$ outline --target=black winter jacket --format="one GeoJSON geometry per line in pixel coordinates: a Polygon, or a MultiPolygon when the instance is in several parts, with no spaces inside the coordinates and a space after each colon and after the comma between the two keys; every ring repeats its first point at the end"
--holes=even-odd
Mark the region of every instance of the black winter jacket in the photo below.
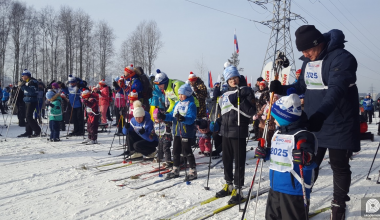
{"type": "MultiPolygon", "coordinates": [[[[240,97],[240,111],[241,111],[250,116],[249,118],[244,116],[240,113],[240,136],[238,136],[239,129],[238,128],[238,115],[237,111],[233,110],[230,111],[221,116],[220,122],[221,126],[220,128],[220,132],[223,137],[232,138],[245,138],[249,136],[248,130],[248,126],[250,122],[251,117],[256,114],[256,108],[254,102],[255,97],[252,89],[248,87],[246,82],[244,76],[241,76],[239,86],[240,89],[248,89],[250,90],[249,95],[244,97],[240,97]]],[[[237,89],[235,86],[235,88],[228,86],[228,91],[233,91],[237,89]]],[[[237,108],[237,103],[233,103],[236,108],[237,108]]]]}

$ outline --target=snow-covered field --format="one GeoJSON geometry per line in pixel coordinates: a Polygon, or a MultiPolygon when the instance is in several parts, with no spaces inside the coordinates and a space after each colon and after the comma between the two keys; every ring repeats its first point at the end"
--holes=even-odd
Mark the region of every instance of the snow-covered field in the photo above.
{"type": "MultiPolygon", "coordinates": [[[[124,165],[121,158],[112,157],[107,154],[113,138],[114,128],[111,133],[100,133],[98,139],[101,144],[95,145],[83,145],[78,143],[84,141],[82,137],[61,138],[61,142],[47,142],[45,138],[15,138],[19,134],[24,133],[24,129],[12,124],[9,131],[8,138],[4,141],[6,129],[0,130],[2,135],[0,146],[0,219],[22,220],[29,219],[157,219],[166,218],[182,210],[188,211],[178,216],[174,219],[197,219],[212,213],[216,209],[227,204],[228,198],[223,198],[191,209],[187,209],[204,200],[214,196],[224,184],[222,162],[212,169],[209,183],[210,191],[205,190],[207,171],[207,164],[197,166],[199,179],[194,181],[189,185],[182,182],[184,171],[182,171],[180,179],[167,181],[139,189],[132,189],[127,187],[140,186],[161,179],[156,173],[145,174],[136,179],[128,178],[122,181],[114,182],[109,180],[135,175],[151,170],[159,164],[147,162],[136,164],[117,169],[101,172],[97,169],[108,169],[124,165]],[[95,166],[114,162],[120,162],[114,165],[99,167],[95,166]],[[123,183],[127,185],[122,188],[115,185],[123,183]],[[174,186],[167,188],[175,183],[179,183],[174,186]]],[[[360,200],[364,197],[380,197],[380,185],[375,184],[379,174],[380,160],[379,155],[373,166],[370,176],[373,180],[366,180],[368,171],[380,140],[379,136],[375,135],[375,141],[362,141],[362,150],[351,160],[352,176],[352,185],[350,191],[351,200],[348,204],[347,219],[361,219],[361,209],[360,200]]],[[[332,197],[332,172],[327,159],[322,164],[319,178],[315,185],[311,198],[311,211],[328,206],[332,197]]],[[[253,151],[248,151],[247,156],[246,177],[244,193],[247,194],[256,162],[253,158],[253,151]]],[[[241,215],[236,205],[230,209],[210,217],[210,219],[240,219],[241,215]]],[[[256,219],[264,219],[267,194],[263,194],[258,200],[256,219]]],[[[264,163],[261,185],[262,188],[269,185],[268,176],[268,163],[264,163]]],[[[112,155],[123,153],[117,136],[112,147],[119,149],[111,151],[112,155]]],[[[253,219],[255,200],[250,203],[246,219],[253,219]]],[[[329,219],[329,211],[318,215],[312,219],[329,219]]],[[[377,125],[373,124],[368,127],[373,133],[377,134],[377,125]]],[[[253,146],[257,146],[257,142],[248,142],[247,151],[253,146]]],[[[207,162],[208,158],[199,158],[196,162],[207,162]]],[[[254,194],[258,185],[254,185],[254,194]]],[[[17,122],[15,115],[12,121],[17,122]]],[[[211,162],[215,163],[220,159],[216,159],[211,162]]],[[[2,117],[0,123],[4,124],[2,117]]],[[[60,135],[66,135],[65,131],[60,135]]]]}

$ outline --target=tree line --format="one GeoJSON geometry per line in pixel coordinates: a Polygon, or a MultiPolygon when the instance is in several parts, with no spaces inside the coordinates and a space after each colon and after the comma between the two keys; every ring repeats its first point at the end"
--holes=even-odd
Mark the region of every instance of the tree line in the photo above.
{"type": "Polygon", "coordinates": [[[136,66],[140,66],[148,73],[152,72],[154,63],[163,44],[161,40],[161,33],[155,21],[143,21],[139,23],[134,31],[127,36],[117,53],[114,46],[116,37],[113,28],[105,21],[94,21],[87,13],[80,9],[74,9],[68,6],[62,6],[57,12],[51,5],[38,10],[22,2],[11,0],[0,0],[0,81],[4,83],[16,83],[20,78],[22,71],[26,68],[32,72],[34,78],[41,79],[46,82],[53,80],[67,81],[68,75],[74,75],[83,79],[92,84],[96,83],[101,79],[111,79],[111,73],[116,71],[122,74],[124,67],[132,63],[136,66]]]}

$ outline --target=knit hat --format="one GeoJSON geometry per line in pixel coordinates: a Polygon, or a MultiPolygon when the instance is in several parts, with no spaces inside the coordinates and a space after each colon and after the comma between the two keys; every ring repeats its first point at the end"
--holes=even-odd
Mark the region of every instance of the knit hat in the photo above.
{"type": "Polygon", "coordinates": [[[294,94],[290,94],[289,96],[284,96],[282,97],[273,104],[272,108],[272,112],[271,114],[274,119],[281,125],[279,126],[286,126],[298,120],[302,114],[301,103],[300,99],[299,99],[298,95],[294,94]]]}
{"type": "Polygon", "coordinates": [[[186,83],[182,85],[178,90],[178,94],[181,94],[187,96],[185,97],[190,97],[192,95],[193,91],[190,85],[186,83]]]}
{"type": "Polygon", "coordinates": [[[157,120],[157,117],[159,110],[160,109],[156,108],[155,109],[153,112],[153,116],[154,120],[157,120]]]}
{"type": "Polygon", "coordinates": [[[262,77],[258,77],[260,78],[257,78],[257,82],[260,82],[264,80],[262,77]]]}
{"type": "Polygon", "coordinates": [[[76,82],[76,77],[71,75],[69,75],[68,79],[69,83],[73,83],[76,82]]]}
{"type": "Polygon", "coordinates": [[[52,89],[49,89],[47,93],[46,94],[46,98],[49,100],[56,94],[52,89]]]}
{"type": "Polygon", "coordinates": [[[133,66],[133,64],[129,65],[131,66],[125,67],[124,71],[128,72],[129,74],[134,75],[135,74],[133,66]]]}
{"type": "Polygon", "coordinates": [[[51,84],[52,88],[59,88],[59,84],[55,82],[51,84]]]}
{"type": "Polygon", "coordinates": [[[128,96],[129,96],[129,100],[134,101],[138,100],[138,94],[135,89],[131,91],[128,96]]]}
{"type": "Polygon", "coordinates": [[[85,99],[90,97],[91,96],[91,92],[89,90],[83,89],[81,94],[82,98],[84,98],[85,99]]]}
{"type": "Polygon", "coordinates": [[[104,79],[103,79],[99,81],[99,85],[104,86],[106,85],[106,83],[104,79]]]}
{"type": "Polygon", "coordinates": [[[299,68],[296,72],[296,74],[300,74],[302,70],[300,69],[299,68]]]}
{"type": "Polygon", "coordinates": [[[188,78],[189,81],[192,82],[193,82],[197,80],[197,76],[192,72],[190,72],[190,74],[188,78]]]}
{"type": "Polygon", "coordinates": [[[367,96],[371,96],[371,93],[368,93],[367,96]]]}
{"type": "Polygon", "coordinates": [[[231,65],[228,61],[224,63],[224,69],[228,67],[228,66],[232,66],[231,65]]]}
{"type": "Polygon", "coordinates": [[[300,51],[304,51],[308,49],[312,48],[318,45],[323,42],[324,42],[324,38],[322,34],[319,30],[316,29],[314,25],[303,25],[297,29],[295,33],[296,39],[296,46],[299,52],[300,51]]]}
{"type": "Polygon", "coordinates": [[[214,82],[214,88],[215,86],[220,84],[220,82],[216,82],[215,84],[214,82]]]}
{"type": "Polygon", "coordinates": [[[164,84],[168,83],[169,80],[166,74],[165,73],[160,71],[160,69],[157,69],[156,72],[157,73],[155,77],[154,83],[158,85],[164,84]]]}
{"type": "Polygon", "coordinates": [[[225,80],[228,81],[230,78],[238,76],[239,77],[240,75],[236,67],[234,66],[229,66],[224,70],[224,74],[223,72],[225,80]]]}
{"type": "Polygon", "coordinates": [[[24,70],[22,74],[22,76],[26,76],[25,75],[29,77],[31,77],[31,72],[30,74],[29,70],[25,69],[24,70]]]}
{"type": "Polygon", "coordinates": [[[135,101],[133,104],[134,109],[133,112],[133,116],[136,117],[141,117],[145,116],[145,112],[143,108],[142,107],[142,103],[139,101],[135,101]]]}
{"type": "Polygon", "coordinates": [[[263,86],[266,87],[266,81],[261,81],[259,84],[259,86],[263,86]]]}

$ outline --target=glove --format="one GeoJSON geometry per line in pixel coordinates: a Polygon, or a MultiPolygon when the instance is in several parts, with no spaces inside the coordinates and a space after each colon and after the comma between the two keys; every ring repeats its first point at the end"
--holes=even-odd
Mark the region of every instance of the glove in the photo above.
{"type": "Polygon", "coordinates": [[[130,128],[130,123],[129,122],[125,124],[125,128],[128,129],[130,128]]]}
{"type": "Polygon", "coordinates": [[[176,113],[178,114],[175,116],[177,120],[178,121],[182,122],[185,121],[185,117],[180,114],[176,113]]]}
{"type": "Polygon", "coordinates": [[[119,87],[117,82],[115,81],[113,81],[113,87],[116,87],[114,88],[119,87]]]}
{"type": "Polygon", "coordinates": [[[18,84],[18,86],[20,86],[24,85],[24,82],[23,81],[19,81],[18,84]]]}
{"type": "Polygon", "coordinates": [[[258,115],[254,115],[252,118],[254,121],[258,119],[258,115]]]}
{"type": "MultiPolygon", "coordinates": [[[[266,157],[266,149],[260,146],[258,146],[255,150],[255,156],[253,157],[263,159],[266,157]]],[[[260,142],[259,143],[260,145],[260,142]]]]}
{"type": "Polygon", "coordinates": [[[302,165],[309,166],[311,164],[313,155],[312,154],[301,149],[300,150],[294,149],[293,148],[292,155],[293,159],[293,163],[302,165]]]}
{"type": "Polygon", "coordinates": [[[273,80],[272,82],[271,80],[270,86],[270,90],[268,91],[273,92],[280,95],[282,94],[282,86],[280,81],[278,80],[273,80]]]}
{"type": "Polygon", "coordinates": [[[240,97],[246,97],[250,95],[252,93],[252,89],[249,87],[242,87],[239,92],[240,92],[240,97]]]}
{"type": "Polygon", "coordinates": [[[309,120],[309,124],[307,128],[308,131],[313,132],[317,132],[321,130],[323,124],[326,119],[326,118],[322,113],[317,111],[317,112],[310,116],[309,120]]]}
{"type": "Polygon", "coordinates": [[[157,116],[157,118],[161,120],[165,120],[166,118],[166,114],[162,113],[163,112],[158,111],[157,116]]]}
{"type": "Polygon", "coordinates": [[[145,133],[145,129],[143,128],[138,131],[140,135],[143,135],[145,133]]]}

